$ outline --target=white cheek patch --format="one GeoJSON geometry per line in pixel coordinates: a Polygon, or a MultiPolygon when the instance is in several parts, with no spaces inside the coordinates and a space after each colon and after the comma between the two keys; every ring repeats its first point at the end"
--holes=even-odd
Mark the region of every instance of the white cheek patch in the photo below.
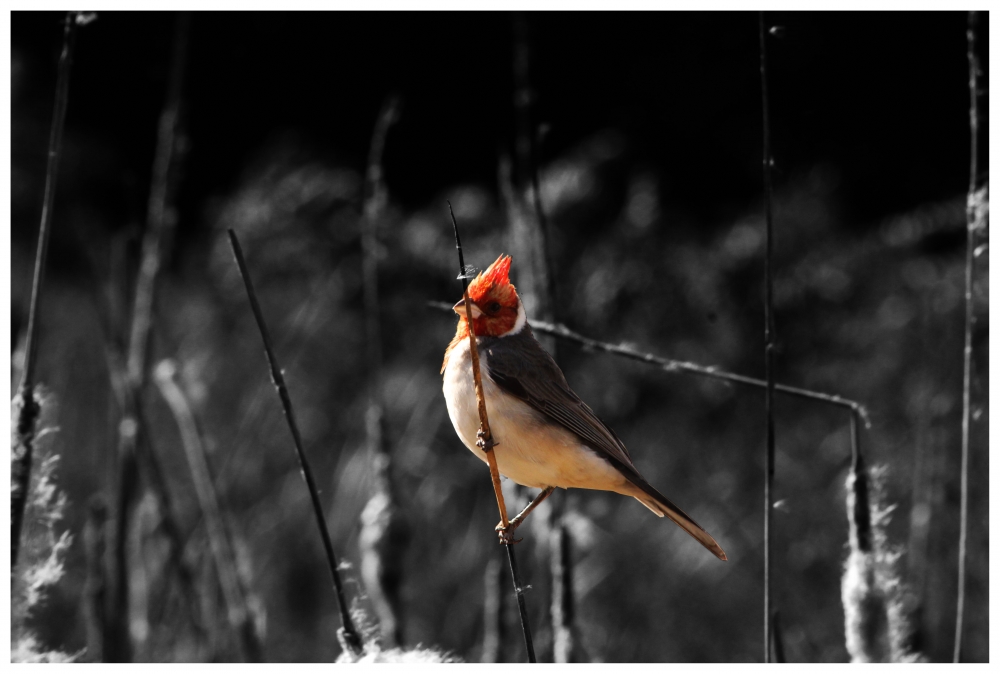
{"type": "Polygon", "coordinates": [[[526,324],[526,313],[522,302],[518,298],[518,306],[516,322],[510,330],[498,336],[504,337],[516,334],[522,330],[526,324]]]}

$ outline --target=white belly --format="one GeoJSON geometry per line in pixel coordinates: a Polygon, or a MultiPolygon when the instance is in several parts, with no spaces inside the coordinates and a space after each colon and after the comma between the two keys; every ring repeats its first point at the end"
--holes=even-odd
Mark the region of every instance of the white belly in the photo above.
{"type": "MultiPolygon", "coordinates": [[[[494,439],[497,444],[494,449],[500,473],[522,485],[538,488],[549,487],[598,489],[630,494],[633,489],[621,473],[593,450],[579,442],[577,436],[518,399],[503,392],[487,375],[486,354],[480,350],[480,364],[488,417],[494,439]]],[[[465,445],[485,463],[485,453],[475,445],[480,424],[474,387],[468,341],[451,352],[444,375],[443,389],[450,418],[457,433],[465,445]]]]}

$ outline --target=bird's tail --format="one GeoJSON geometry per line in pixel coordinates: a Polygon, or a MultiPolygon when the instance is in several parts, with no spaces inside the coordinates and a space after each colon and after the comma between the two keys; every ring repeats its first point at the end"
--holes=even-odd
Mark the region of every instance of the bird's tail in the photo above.
{"type": "Polygon", "coordinates": [[[637,488],[630,494],[659,517],[667,517],[683,529],[721,560],[727,561],[726,553],[710,534],[709,534],[689,516],[645,481],[632,479],[632,484],[637,488]]]}

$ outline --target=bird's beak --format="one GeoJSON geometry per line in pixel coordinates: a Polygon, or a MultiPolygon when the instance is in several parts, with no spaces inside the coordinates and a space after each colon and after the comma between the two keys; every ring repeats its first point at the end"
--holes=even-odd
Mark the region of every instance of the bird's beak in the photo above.
{"type": "MultiPolygon", "coordinates": [[[[464,298],[454,305],[453,309],[457,314],[463,318],[467,318],[466,303],[464,298]]],[[[473,319],[477,319],[484,314],[479,307],[474,302],[470,302],[471,308],[471,314],[473,319]]]]}

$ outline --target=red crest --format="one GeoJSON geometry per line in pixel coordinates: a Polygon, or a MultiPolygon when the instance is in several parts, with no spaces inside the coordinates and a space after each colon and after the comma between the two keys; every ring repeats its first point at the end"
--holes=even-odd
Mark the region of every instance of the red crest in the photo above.
{"type": "Polygon", "coordinates": [[[469,294],[473,299],[480,298],[492,289],[510,284],[509,277],[509,272],[511,264],[511,257],[506,255],[501,254],[487,269],[479,274],[469,285],[469,294]]]}

